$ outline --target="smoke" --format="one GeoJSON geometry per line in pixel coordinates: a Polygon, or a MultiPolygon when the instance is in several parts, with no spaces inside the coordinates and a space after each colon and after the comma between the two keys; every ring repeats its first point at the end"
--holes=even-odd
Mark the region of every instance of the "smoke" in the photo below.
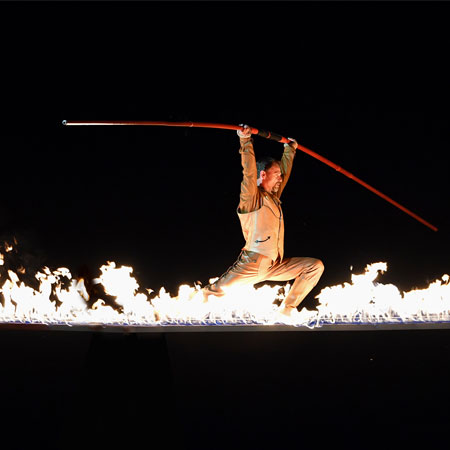
{"type": "Polygon", "coordinates": [[[85,290],[89,298],[85,299],[90,309],[97,300],[102,299],[106,305],[111,307],[116,310],[122,313],[123,307],[115,302],[116,297],[106,293],[103,284],[95,282],[95,278],[97,278],[89,266],[83,263],[78,269],[77,273],[77,277],[79,280],[83,279],[85,290]]]}
{"type": "Polygon", "coordinates": [[[3,256],[3,265],[0,266],[0,278],[4,280],[9,277],[8,270],[15,272],[20,281],[34,289],[39,289],[39,282],[35,275],[39,271],[45,266],[46,260],[44,253],[40,251],[39,246],[33,245],[34,240],[28,235],[21,233],[5,233],[0,236],[0,252],[3,256]]]}
{"type": "MultiPolygon", "coordinates": [[[[14,272],[20,282],[38,291],[41,283],[36,276],[37,272],[42,272],[45,267],[54,272],[58,267],[49,264],[45,253],[32,233],[25,233],[5,233],[0,236],[0,253],[2,257],[0,268],[0,286],[3,285],[4,281],[10,278],[9,271],[14,272]]],[[[101,299],[109,306],[121,312],[122,307],[115,302],[116,297],[106,293],[103,285],[95,281],[99,274],[91,270],[88,265],[84,264],[80,266],[75,274],[68,268],[72,275],[83,282],[87,295],[84,299],[90,309],[97,300],[101,299]]],[[[71,282],[70,278],[66,276],[62,276],[59,285],[54,284],[51,291],[50,299],[56,302],[58,307],[61,303],[56,294],[56,288],[59,286],[63,289],[68,289],[71,282]]],[[[0,291],[0,300],[3,305],[5,304],[3,295],[0,291]]]]}

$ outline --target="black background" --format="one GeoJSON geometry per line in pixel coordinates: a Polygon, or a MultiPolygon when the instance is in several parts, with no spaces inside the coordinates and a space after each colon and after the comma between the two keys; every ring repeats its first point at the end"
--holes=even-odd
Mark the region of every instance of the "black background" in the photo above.
{"type": "Polygon", "coordinates": [[[446,447],[448,433],[450,392],[448,384],[449,364],[448,330],[333,331],[221,332],[112,333],[100,332],[8,330],[2,329],[0,347],[2,355],[1,392],[2,446],[8,450],[28,448],[47,449],[157,448],[161,446],[186,450],[280,448],[335,448],[343,445],[347,448],[408,448],[419,445],[431,448],[446,447]]]}
{"type": "MultiPolygon", "coordinates": [[[[159,120],[243,123],[291,137],[358,176],[438,227],[436,233],[359,185],[307,155],[298,151],[291,178],[282,198],[286,229],[285,255],[318,257],[325,263],[325,274],[304,304],[314,308],[314,296],[324,287],[350,280],[350,266],[357,273],[371,262],[386,261],[389,269],[381,279],[405,290],[424,286],[449,271],[448,164],[449,133],[448,32],[449,5],[444,2],[239,2],[223,3],[22,2],[0,4],[2,55],[1,126],[2,172],[1,231],[6,240],[15,235],[31,266],[69,267],[74,274],[86,265],[95,273],[107,260],[131,266],[141,287],[155,289],[164,286],[174,294],[181,283],[205,282],[229,268],[244,243],[235,209],[238,202],[241,170],[237,136],[233,131],[152,127],[63,127],[62,120],[159,120]]],[[[3,343],[9,351],[3,377],[10,419],[22,414],[33,431],[41,423],[63,423],[56,440],[26,438],[43,448],[63,448],[87,443],[79,432],[80,417],[85,417],[84,429],[119,430],[122,445],[138,433],[143,442],[159,432],[173,419],[176,427],[164,437],[189,443],[186,448],[223,448],[246,435],[246,448],[261,448],[266,435],[268,444],[276,445],[278,433],[260,434],[255,447],[246,423],[254,430],[283,428],[287,409],[295,422],[319,425],[310,438],[339,435],[345,422],[347,446],[380,434],[367,425],[377,424],[411,436],[420,428],[423,437],[442,430],[446,423],[448,333],[391,335],[380,331],[373,334],[296,333],[164,335],[142,344],[137,337],[79,334],[6,334],[3,343]],[[353,440],[356,423],[364,424],[366,433],[353,440]],[[258,392],[272,392],[265,411],[258,392]],[[132,383],[134,394],[130,396],[123,380],[132,383]],[[120,396],[115,402],[108,395],[115,388],[120,396]],[[71,374],[69,385],[58,375],[71,374]],[[380,361],[374,372],[370,361],[380,361]]],[[[255,137],[256,155],[281,156],[282,145],[255,137]]],[[[95,443],[102,448],[103,431],[98,431],[95,443]]],[[[292,427],[287,435],[299,442],[292,427]]]]}

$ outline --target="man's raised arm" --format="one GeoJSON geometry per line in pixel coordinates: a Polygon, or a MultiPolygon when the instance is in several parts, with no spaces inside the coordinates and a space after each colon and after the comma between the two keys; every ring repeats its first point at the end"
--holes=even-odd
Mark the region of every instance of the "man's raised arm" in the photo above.
{"type": "Polygon", "coordinates": [[[247,213],[256,210],[258,207],[258,199],[257,172],[256,161],[251,134],[251,128],[244,126],[243,131],[239,130],[237,133],[240,140],[240,147],[239,151],[241,155],[241,159],[243,170],[243,178],[241,184],[239,208],[239,213],[247,213]]]}
{"type": "Polygon", "coordinates": [[[291,142],[290,144],[284,144],[284,150],[282,158],[280,162],[280,168],[283,175],[283,180],[276,194],[279,199],[283,190],[290,176],[292,170],[293,162],[296,152],[297,147],[298,145],[295,139],[289,138],[291,142]]]}

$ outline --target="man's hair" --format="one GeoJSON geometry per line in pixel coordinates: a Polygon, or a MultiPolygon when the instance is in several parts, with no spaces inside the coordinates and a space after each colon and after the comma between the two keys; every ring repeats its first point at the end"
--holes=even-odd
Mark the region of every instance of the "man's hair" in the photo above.
{"type": "Polygon", "coordinates": [[[276,158],[268,157],[268,156],[260,159],[256,162],[257,168],[257,176],[259,179],[261,171],[266,171],[270,169],[275,163],[280,165],[280,161],[275,159],[276,158]]]}

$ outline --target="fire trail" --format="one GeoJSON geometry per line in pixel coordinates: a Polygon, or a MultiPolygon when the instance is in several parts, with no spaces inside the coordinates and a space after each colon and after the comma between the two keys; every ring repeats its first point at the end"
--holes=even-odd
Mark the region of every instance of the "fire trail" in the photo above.
{"type": "MultiPolygon", "coordinates": [[[[86,288],[84,279],[74,279],[67,267],[51,271],[47,266],[35,275],[40,287],[34,288],[20,281],[18,274],[9,269],[3,277],[0,292],[4,300],[0,307],[0,326],[26,326],[30,328],[75,329],[97,329],[146,332],[166,330],[171,331],[253,330],[257,331],[339,329],[388,329],[407,325],[413,328],[450,327],[450,291],[449,276],[445,275],[431,283],[427,288],[401,292],[394,284],[383,284],[376,281],[378,276],[387,270],[387,263],[376,263],[368,265],[363,274],[351,274],[351,282],[325,288],[317,295],[318,305],[315,310],[303,309],[287,321],[280,322],[276,314],[277,306],[289,292],[290,285],[280,286],[243,286],[228,291],[224,297],[218,298],[211,295],[205,303],[200,285],[180,285],[176,296],[171,296],[162,286],[156,294],[153,289],[141,289],[136,279],[132,276],[133,268],[125,266],[118,267],[113,261],[100,267],[101,276],[91,281],[98,286],[96,298],[92,298],[86,288]]],[[[0,263],[5,262],[5,256],[0,253],[0,263]]]]}

